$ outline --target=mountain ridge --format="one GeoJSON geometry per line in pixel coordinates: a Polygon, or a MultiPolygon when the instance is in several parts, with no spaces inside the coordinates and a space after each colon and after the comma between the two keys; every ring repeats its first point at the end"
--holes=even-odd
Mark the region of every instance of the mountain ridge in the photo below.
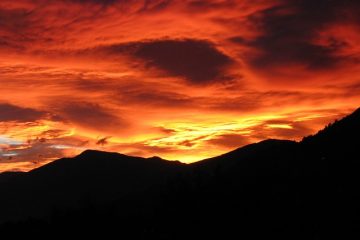
{"type": "MultiPolygon", "coordinates": [[[[6,180],[0,180],[0,192],[3,193],[0,199],[0,222],[15,221],[14,224],[0,226],[0,230],[16,229],[23,225],[30,226],[27,217],[42,219],[40,224],[48,224],[50,231],[60,231],[59,226],[65,229],[71,229],[81,222],[84,230],[96,223],[98,228],[107,231],[115,231],[117,224],[123,225],[122,231],[130,236],[137,232],[136,238],[140,236],[147,239],[158,239],[162,236],[166,239],[181,239],[191,233],[201,237],[232,235],[264,237],[263,233],[275,234],[280,231],[286,238],[301,239],[309,235],[331,236],[345,231],[353,233],[355,228],[360,231],[360,209],[357,204],[360,200],[360,191],[357,190],[360,185],[360,166],[356,153],[360,146],[360,142],[356,141],[360,133],[360,108],[354,113],[329,125],[313,136],[306,137],[300,142],[270,139],[245,146],[219,156],[191,164],[169,161],[156,157],[147,158],[133,157],[122,154],[88,150],[73,158],[64,158],[24,174],[5,174],[6,180]],[[62,216],[54,215],[52,209],[62,209],[62,216]],[[185,221],[188,227],[180,232],[178,227],[185,221]],[[110,221],[98,222],[105,217],[110,221]],[[241,226],[241,234],[235,230],[241,226]],[[228,219],[238,219],[234,223],[228,219]],[[294,236],[294,232],[300,233],[294,236]]],[[[100,234],[104,232],[95,228],[90,230],[100,234]]]]}
{"type": "MultiPolygon", "coordinates": [[[[68,157],[55,160],[58,161],[64,159],[85,159],[90,157],[93,158],[97,156],[104,157],[104,155],[111,156],[109,155],[127,157],[137,159],[147,159],[160,160],[170,162],[175,162],[185,164],[180,161],[176,160],[169,160],[156,156],[148,157],[146,158],[128,155],[117,152],[110,152],[92,149],[87,149],[75,156],[70,158],[68,157]]],[[[344,121],[348,123],[349,122],[360,121],[360,108],[358,108],[350,114],[339,120],[335,120],[334,122],[328,124],[325,128],[320,130],[316,133],[312,135],[306,136],[298,143],[306,143],[313,140],[315,138],[319,138],[328,132],[325,130],[332,128],[337,128],[342,126],[344,121]]],[[[231,155],[238,151],[242,151],[247,148],[249,148],[253,146],[257,146],[262,145],[273,142],[273,143],[278,142],[283,142],[294,143],[298,141],[292,141],[294,140],[273,139],[267,139],[259,142],[253,143],[243,146],[222,154],[221,155],[208,158],[189,164],[190,165],[195,165],[200,164],[204,161],[210,161],[217,158],[224,156],[231,155]]],[[[0,173],[0,177],[4,173],[11,173],[11,171],[0,173]]],[[[353,123],[351,123],[351,125],[356,125],[353,123]]],[[[36,170],[37,168],[30,171],[36,170]]],[[[21,173],[20,171],[16,173],[21,173]]]]}

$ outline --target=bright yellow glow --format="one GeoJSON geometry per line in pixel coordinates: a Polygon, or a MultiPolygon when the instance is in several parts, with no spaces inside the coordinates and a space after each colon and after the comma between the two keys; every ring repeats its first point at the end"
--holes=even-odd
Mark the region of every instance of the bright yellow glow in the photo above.
{"type": "Polygon", "coordinates": [[[293,127],[287,124],[267,124],[267,127],[272,128],[276,128],[289,129],[293,129],[293,127]]]}

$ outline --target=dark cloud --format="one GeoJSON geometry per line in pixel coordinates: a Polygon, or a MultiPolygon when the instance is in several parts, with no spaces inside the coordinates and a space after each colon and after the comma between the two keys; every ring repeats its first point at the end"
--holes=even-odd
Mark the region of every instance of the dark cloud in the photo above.
{"type": "Polygon", "coordinates": [[[100,104],[87,102],[77,101],[72,102],[66,102],[55,106],[55,111],[57,111],[61,117],[70,122],[87,128],[96,129],[104,131],[115,131],[120,130],[126,126],[128,126],[128,124],[125,120],[118,116],[113,114],[111,110],[101,106],[100,104]]]}
{"type": "Polygon", "coordinates": [[[194,138],[190,139],[187,139],[178,143],[177,144],[177,145],[182,146],[188,147],[190,148],[194,146],[198,143],[199,140],[202,140],[206,138],[208,136],[202,136],[194,138]]]}
{"type": "Polygon", "coordinates": [[[52,130],[48,130],[41,133],[42,138],[43,137],[50,138],[57,138],[66,134],[68,131],[57,129],[50,129],[52,130]]]}
{"type": "Polygon", "coordinates": [[[20,30],[26,28],[27,25],[26,16],[28,16],[28,12],[24,9],[1,9],[0,7],[0,16],[1,24],[0,22],[1,29],[6,31],[7,30],[11,32],[16,29],[16,30],[20,30]]]}
{"type": "Polygon", "coordinates": [[[250,61],[252,65],[259,68],[292,64],[300,64],[304,65],[310,69],[322,69],[334,66],[344,59],[344,56],[338,56],[334,53],[347,46],[346,40],[341,40],[334,38],[329,39],[328,44],[324,45],[317,44],[314,40],[322,29],[334,23],[359,22],[360,18],[355,16],[360,16],[360,2],[349,0],[340,1],[320,0],[315,1],[311,0],[284,0],[281,4],[251,16],[250,19],[256,25],[258,29],[262,29],[264,35],[252,40],[246,40],[240,37],[234,37],[232,41],[250,46],[260,51],[260,55],[250,56],[250,61]]]}
{"type": "Polygon", "coordinates": [[[356,82],[342,86],[333,85],[327,86],[334,89],[335,90],[340,90],[341,92],[339,93],[343,96],[351,96],[355,97],[360,96],[360,81],[356,82]]]}
{"type": "Polygon", "coordinates": [[[88,3],[93,3],[97,4],[106,5],[112,4],[116,2],[119,2],[119,0],[63,0],[66,2],[83,3],[81,4],[88,3]]]}
{"type": "MultiPolygon", "coordinates": [[[[347,95],[349,96],[356,95],[357,91],[355,88],[351,93],[347,93],[345,89],[338,92],[327,92],[323,90],[303,91],[289,91],[285,90],[273,91],[243,91],[240,95],[236,96],[232,96],[227,98],[218,98],[214,97],[208,100],[206,104],[207,108],[226,111],[256,112],[256,111],[268,109],[269,110],[275,111],[275,109],[281,109],[287,106],[292,106],[298,104],[312,104],[317,105],[321,104],[325,101],[338,99],[342,99],[346,93],[347,95]]],[[[337,89],[340,87],[338,85],[337,89]]]]}
{"type": "Polygon", "coordinates": [[[218,136],[215,137],[207,141],[209,143],[213,145],[225,147],[230,148],[237,148],[251,143],[248,136],[237,134],[233,133],[235,134],[225,134],[218,136]]]}
{"type": "Polygon", "coordinates": [[[196,84],[207,83],[223,79],[223,69],[226,65],[231,63],[231,59],[227,56],[218,50],[210,43],[205,41],[191,40],[164,40],[162,41],[148,42],[141,45],[135,52],[135,56],[142,58],[148,61],[148,64],[156,66],[166,71],[172,75],[184,77],[191,82],[196,84]]]}
{"type": "Polygon", "coordinates": [[[193,84],[205,84],[226,81],[230,77],[226,75],[225,68],[233,62],[231,58],[220,51],[210,42],[201,40],[189,39],[170,39],[168,40],[159,40],[139,42],[115,45],[109,47],[105,47],[105,51],[111,54],[129,54],[144,61],[147,67],[154,67],[164,71],[169,75],[181,77],[193,84]]]}
{"type": "MultiPolygon", "coordinates": [[[[151,11],[161,10],[162,9],[169,5],[174,0],[144,0],[140,1],[136,0],[64,0],[62,1],[70,3],[89,4],[95,4],[105,6],[118,4],[123,6],[126,5],[130,5],[139,4],[139,7],[138,12],[151,11]]],[[[59,0],[55,0],[53,1],[57,1],[59,0]]]]}
{"type": "Polygon", "coordinates": [[[139,12],[154,12],[162,10],[169,6],[175,0],[145,0],[142,7],[139,12]]]}
{"type": "Polygon", "coordinates": [[[160,107],[176,108],[183,107],[190,107],[195,103],[195,99],[185,95],[173,92],[162,91],[154,89],[135,89],[127,91],[123,89],[114,97],[119,103],[129,105],[142,105],[142,106],[146,105],[160,107]]]}
{"type": "Polygon", "coordinates": [[[108,140],[112,137],[108,136],[106,137],[104,137],[97,140],[96,145],[98,145],[103,146],[108,144],[108,140]]]}
{"type": "Polygon", "coordinates": [[[51,141],[54,139],[62,138],[64,136],[70,132],[68,131],[67,131],[59,129],[52,129],[50,130],[44,131],[40,133],[39,132],[36,136],[32,136],[32,138],[27,139],[27,144],[29,144],[30,145],[38,142],[43,143],[51,141]]]}
{"type": "Polygon", "coordinates": [[[188,2],[187,7],[190,11],[199,12],[207,11],[211,10],[215,10],[223,8],[227,9],[228,8],[235,8],[240,4],[235,0],[224,0],[218,1],[200,0],[193,0],[188,2]]]}
{"type": "Polygon", "coordinates": [[[0,103],[0,122],[12,121],[23,122],[32,122],[46,117],[48,114],[45,112],[29,108],[25,108],[13,105],[6,103],[0,103]]]}
{"type": "Polygon", "coordinates": [[[23,49],[22,44],[30,39],[25,34],[26,30],[30,25],[29,12],[25,9],[0,9],[0,48],[7,48],[15,50],[16,49],[23,49]]]}

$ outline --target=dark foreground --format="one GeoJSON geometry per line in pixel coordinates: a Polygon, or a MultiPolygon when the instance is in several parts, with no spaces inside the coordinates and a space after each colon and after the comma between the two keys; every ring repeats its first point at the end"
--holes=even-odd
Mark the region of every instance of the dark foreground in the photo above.
{"type": "Polygon", "coordinates": [[[187,165],[176,162],[170,162],[157,158],[137,158],[119,154],[94,151],[87,151],[72,159],[62,159],[27,173],[5,173],[0,175],[0,235],[15,237],[46,237],[50,239],[73,237],[94,237],[102,239],[199,239],[205,238],[230,239],[265,239],[273,237],[284,239],[324,239],[337,237],[343,239],[360,239],[360,109],[347,117],[328,126],[317,134],[306,138],[300,143],[291,141],[269,140],[244,147],[218,157],[187,165]]]}

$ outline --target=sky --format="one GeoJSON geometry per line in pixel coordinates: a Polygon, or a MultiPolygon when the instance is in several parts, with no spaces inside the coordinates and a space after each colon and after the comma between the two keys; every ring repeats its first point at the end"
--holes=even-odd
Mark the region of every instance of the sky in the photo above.
{"type": "Polygon", "coordinates": [[[121,152],[125,154],[146,157],[156,156],[188,163],[219,155],[242,146],[269,138],[297,140],[315,133],[328,123],[340,118],[360,106],[360,1],[344,0],[113,0],[0,0],[0,171],[27,171],[62,157],[71,157],[87,149],[121,152]]]}

